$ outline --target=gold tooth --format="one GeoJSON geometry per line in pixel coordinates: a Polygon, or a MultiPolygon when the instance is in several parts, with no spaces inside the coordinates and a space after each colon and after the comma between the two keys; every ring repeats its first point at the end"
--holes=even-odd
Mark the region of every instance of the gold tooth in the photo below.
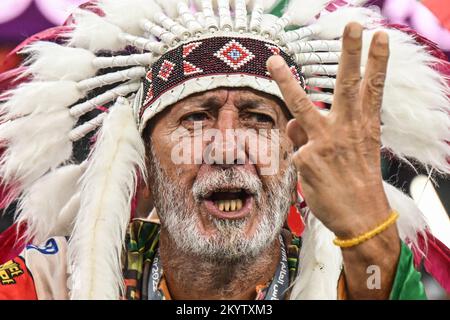
{"type": "Polygon", "coordinates": [[[224,211],[224,202],[222,201],[218,201],[218,207],[220,211],[224,211]]]}
{"type": "Polygon", "coordinates": [[[225,211],[228,212],[230,211],[230,202],[229,200],[225,200],[224,203],[225,207],[225,211]]]}
{"type": "Polygon", "coordinates": [[[236,210],[240,210],[242,207],[243,206],[242,201],[241,199],[237,199],[236,202],[236,210]]]}
{"type": "Polygon", "coordinates": [[[231,200],[230,203],[230,211],[236,211],[236,200],[231,200]]]}

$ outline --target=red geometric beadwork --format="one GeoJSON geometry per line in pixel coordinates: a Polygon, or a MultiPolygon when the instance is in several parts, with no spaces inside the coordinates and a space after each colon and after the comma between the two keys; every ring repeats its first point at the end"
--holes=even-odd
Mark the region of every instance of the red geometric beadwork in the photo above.
{"type": "Polygon", "coordinates": [[[163,80],[167,82],[168,81],[170,76],[176,65],[176,64],[171,62],[165,59],[158,74],[158,77],[163,80]]]}
{"type": "Polygon", "coordinates": [[[149,90],[148,88],[147,97],[146,95],[144,103],[150,103],[148,102],[152,101],[153,97],[153,88],[150,86],[149,90]]]}
{"type": "Polygon", "coordinates": [[[290,69],[296,80],[299,82],[301,81],[301,78],[298,72],[296,67],[294,66],[293,65],[290,69]]]}
{"type": "Polygon", "coordinates": [[[213,55],[218,58],[224,62],[230,67],[234,70],[236,70],[242,67],[256,57],[254,54],[240,43],[233,39],[224,46],[218,51],[213,55]]]}
{"type": "Polygon", "coordinates": [[[151,84],[152,80],[152,74],[153,76],[152,71],[151,69],[150,72],[149,70],[146,74],[146,78],[148,82],[149,81],[151,84]]]}
{"type": "Polygon", "coordinates": [[[183,61],[183,65],[184,75],[186,76],[196,74],[204,72],[203,71],[201,68],[199,68],[193,64],[189,62],[185,61],[183,61]]]}
{"type": "Polygon", "coordinates": [[[146,78],[149,83],[149,88],[147,92],[146,97],[144,101],[144,103],[146,103],[150,102],[153,98],[154,97],[153,92],[153,77],[151,69],[146,75],[146,78]]]}
{"type": "Polygon", "coordinates": [[[153,86],[151,83],[147,93],[144,103],[146,104],[150,102],[153,98],[154,97],[153,92],[153,86]]]}
{"type": "Polygon", "coordinates": [[[185,58],[190,54],[204,42],[194,42],[183,46],[183,58],[185,58]]]}
{"type": "Polygon", "coordinates": [[[274,55],[280,55],[281,51],[282,50],[278,47],[273,45],[267,44],[266,45],[269,49],[274,55]]]}

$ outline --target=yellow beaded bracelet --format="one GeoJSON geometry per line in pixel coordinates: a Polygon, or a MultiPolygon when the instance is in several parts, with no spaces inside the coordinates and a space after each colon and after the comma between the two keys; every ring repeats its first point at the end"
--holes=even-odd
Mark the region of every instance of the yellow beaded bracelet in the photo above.
{"type": "Polygon", "coordinates": [[[399,214],[395,211],[393,211],[387,220],[372,230],[359,236],[352,239],[344,240],[337,238],[333,241],[334,244],[342,248],[347,248],[356,246],[372,238],[381,233],[391,226],[391,225],[395,223],[399,216],[399,214]]]}

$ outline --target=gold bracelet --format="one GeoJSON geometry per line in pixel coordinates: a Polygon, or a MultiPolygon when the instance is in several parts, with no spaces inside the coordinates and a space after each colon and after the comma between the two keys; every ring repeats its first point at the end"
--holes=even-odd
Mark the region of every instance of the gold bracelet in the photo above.
{"type": "Polygon", "coordinates": [[[393,224],[395,223],[399,216],[399,214],[395,211],[393,211],[387,220],[372,230],[359,236],[352,239],[344,240],[337,238],[333,241],[334,244],[342,248],[347,248],[351,247],[356,246],[372,238],[381,233],[387,229],[393,224]]]}

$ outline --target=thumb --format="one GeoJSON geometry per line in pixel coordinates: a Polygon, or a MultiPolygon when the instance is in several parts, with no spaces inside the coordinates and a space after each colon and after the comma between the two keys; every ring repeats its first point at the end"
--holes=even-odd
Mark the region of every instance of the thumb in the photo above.
{"type": "Polygon", "coordinates": [[[306,133],[299,122],[295,119],[291,119],[293,120],[290,120],[287,126],[287,134],[289,138],[293,143],[296,147],[300,147],[304,145],[308,142],[308,138],[306,133]]]}

